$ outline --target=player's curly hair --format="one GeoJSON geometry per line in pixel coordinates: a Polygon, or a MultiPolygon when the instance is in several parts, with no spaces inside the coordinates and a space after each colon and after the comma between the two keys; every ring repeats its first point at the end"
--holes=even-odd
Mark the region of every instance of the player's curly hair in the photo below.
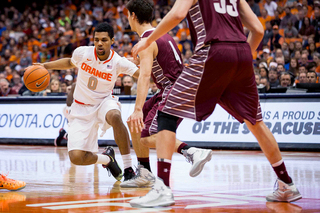
{"type": "Polygon", "coordinates": [[[108,32],[108,34],[111,40],[114,36],[114,32],[113,27],[109,24],[105,22],[101,22],[103,23],[99,23],[95,28],[93,32],[93,37],[95,36],[95,32],[108,32]]]}
{"type": "Polygon", "coordinates": [[[137,17],[139,24],[147,23],[151,23],[151,22],[153,19],[153,12],[154,8],[152,3],[148,0],[130,0],[126,5],[126,7],[129,11],[131,15],[134,12],[137,17]]]}

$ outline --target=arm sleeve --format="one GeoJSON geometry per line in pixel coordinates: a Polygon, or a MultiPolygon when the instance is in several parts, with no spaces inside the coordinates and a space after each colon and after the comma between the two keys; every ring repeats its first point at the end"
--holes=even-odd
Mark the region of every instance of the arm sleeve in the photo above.
{"type": "Polygon", "coordinates": [[[74,65],[79,66],[82,59],[85,53],[86,49],[85,47],[79,47],[75,49],[72,55],[71,60],[71,61],[74,65]]]}
{"type": "Polygon", "coordinates": [[[118,75],[121,74],[126,74],[132,76],[139,68],[133,63],[126,59],[127,58],[122,57],[118,62],[118,69],[119,67],[118,75]]]}

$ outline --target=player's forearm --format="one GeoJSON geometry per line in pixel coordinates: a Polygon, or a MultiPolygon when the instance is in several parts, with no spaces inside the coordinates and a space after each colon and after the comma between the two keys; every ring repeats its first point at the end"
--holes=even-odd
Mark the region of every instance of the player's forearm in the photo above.
{"type": "Polygon", "coordinates": [[[147,42],[150,44],[168,32],[173,28],[179,24],[186,16],[189,10],[193,3],[193,0],[177,0],[174,5],[173,7],[161,21],[152,34],[148,37],[147,42]]]}
{"type": "Polygon", "coordinates": [[[52,69],[59,70],[70,69],[76,67],[71,63],[71,59],[69,58],[64,58],[60,59],[57,59],[59,60],[43,63],[44,67],[49,70],[54,70],[52,69]]]}
{"type": "Polygon", "coordinates": [[[256,33],[254,32],[250,32],[248,36],[247,41],[249,43],[251,50],[252,53],[254,53],[257,49],[260,44],[261,41],[263,37],[263,34],[256,33]]]}
{"type": "Polygon", "coordinates": [[[140,75],[138,80],[137,91],[136,101],[135,106],[135,110],[140,111],[141,111],[146,100],[146,99],[148,92],[149,87],[150,75],[140,75]]]}

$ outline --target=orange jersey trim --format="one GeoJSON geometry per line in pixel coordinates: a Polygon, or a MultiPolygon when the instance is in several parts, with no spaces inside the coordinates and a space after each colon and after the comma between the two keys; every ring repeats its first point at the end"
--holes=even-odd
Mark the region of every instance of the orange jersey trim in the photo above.
{"type": "MultiPolygon", "coordinates": [[[[107,60],[102,64],[104,64],[110,61],[112,60],[110,59],[112,59],[114,55],[114,52],[111,48],[112,53],[111,58],[107,60]]],[[[96,54],[96,49],[94,49],[94,51],[95,59],[98,60],[97,53],[96,54]]]]}

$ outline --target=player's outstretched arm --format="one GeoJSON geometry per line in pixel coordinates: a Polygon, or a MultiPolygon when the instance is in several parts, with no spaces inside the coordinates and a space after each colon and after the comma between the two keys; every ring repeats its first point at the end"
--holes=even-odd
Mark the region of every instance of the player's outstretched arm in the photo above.
{"type": "Polygon", "coordinates": [[[258,47],[262,39],[264,34],[264,30],[262,25],[258,18],[257,17],[252,11],[248,4],[245,0],[240,0],[239,11],[241,20],[244,26],[248,28],[250,31],[247,41],[249,44],[251,48],[251,52],[254,53],[258,47]]]}
{"type": "Polygon", "coordinates": [[[60,70],[71,69],[75,67],[77,67],[71,62],[71,58],[64,58],[49,62],[41,63],[34,63],[34,65],[40,65],[44,67],[49,70],[60,70]]]}
{"type": "Polygon", "coordinates": [[[154,31],[146,38],[144,38],[133,47],[132,52],[133,57],[136,58],[138,53],[147,48],[153,42],[168,32],[173,28],[179,24],[186,16],[189,10],[194,3],[196,1],[192,0],[177,0],[170,11],[167,14],[161,21],[154,31]]]}
{"type": "Polygon", "coordinates": [[[142,130],[144,126],[143,119],[143,114],[142,110],[144,103],[145,103],[148,92],[151,73],[153,62],[154,54],[154,50],[156,47],[156,43],[154,42],[150,47],[140,53],[140,72],[138,80],[136,101],[134,111],[130,117],[129,117],[127,122],[131,123],[130,124],[130,131],[133,132],[140,133],[142,130]]]}

